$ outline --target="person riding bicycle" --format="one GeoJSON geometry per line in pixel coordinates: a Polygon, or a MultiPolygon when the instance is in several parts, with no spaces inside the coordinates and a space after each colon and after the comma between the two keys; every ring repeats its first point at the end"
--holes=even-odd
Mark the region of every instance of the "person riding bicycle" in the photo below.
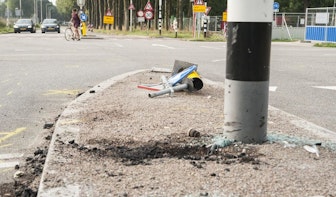
{"type": "Polygon", "coordinates": [[[75,7],[72,11],[72,14],[70,22],[72,22],[72,27],[73,25],[74,30],[73,30],[75,34],[75,38],[78,40],[80,40],[79,32],[78,28],[80,25],[80,19],[78,15],[77,9],[75,7]]]}

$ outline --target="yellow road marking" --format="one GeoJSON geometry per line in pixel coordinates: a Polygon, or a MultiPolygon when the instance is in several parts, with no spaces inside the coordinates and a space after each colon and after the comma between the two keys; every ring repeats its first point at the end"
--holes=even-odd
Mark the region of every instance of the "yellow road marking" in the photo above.
{"type": "Polygon", "coordinates": [[[10,132],[0,132],[0,135],[6,135],[12,133],[10,132]]]}
{"type": "Polygon", "coordinates": [[[62,90],[48,90],[48,93],[42,94],[46,96],[49,95],[57,95],[61,94],[72,95],[76,95],[81,91],[77,90],[69,90],[66,89],[62,90]]]}
{"type": "Polygon", "coordinates": [[[18,128],[14,131],[10,132],[3,137],[0,138],[0,144],[9,138],[14,136],[15,135],[16,135],[26,130],[26,128],[24,127],[20,127],[22,128],[18,128]]]}
{"type": "Polygon", "coordinates": [[[3,144],[5,145],[1,145],[0,148],[9,147],[7,146],[12,146],[14,144],[3,144]]]}
{"type": "Polygon", "coordinates": [[[13,92],[14,91],[11,91],[7,93],[7,96],[11,95],[13,92]]]}

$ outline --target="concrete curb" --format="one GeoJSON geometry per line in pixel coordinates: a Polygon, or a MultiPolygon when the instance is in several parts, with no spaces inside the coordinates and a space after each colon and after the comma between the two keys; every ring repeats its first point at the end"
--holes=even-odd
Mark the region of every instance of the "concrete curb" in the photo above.
{"type": "Polygon", "coordinates": [[[44,183],[45,178],[47,173],[58,173],[56,172],[49,171],[49,163],[55,162],[54,156],[55,152],[55,141],[58,135],[68,135],[75,137],[79,130],[79,128],[75,127],[67,127],[67,123],[70,122],[77,121],[73,119],[70,120],[65,117],[69,114],[77,113],[81,110],[77,107],[84,107],[80,105],[91,97],[95,96],[95,94],[90,93],[93,89],[97,93],[104,91],[107,88],[111,86],[120,80],[135,74],[146,71],[147,70],[136,70],[138,71],[129,72],[109,79],[99,84],[88,90],[69,104],[65,110],[62,113],[56,124],[52,139],[50,143],[49,149],[42,174],[39,186],[38,197],[42,197],[43,196],[47,197],[54,196],[79,196],[79,186],[74,185],[69,183],[66,188],[62,187],[50,189],[47,189],[44,183]]]}

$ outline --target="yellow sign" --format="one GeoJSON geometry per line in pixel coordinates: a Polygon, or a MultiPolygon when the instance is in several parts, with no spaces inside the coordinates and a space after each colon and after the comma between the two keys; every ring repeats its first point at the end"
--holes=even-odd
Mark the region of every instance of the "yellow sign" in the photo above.
{"type": "Polygon", "coordinates": [[[223,12],[222,19],[222,21],[227,22],[227,12],[223,12]]]}
{"type": "Polygon", "coordinates": [[[107,16],[105,15],[103,19],[103,23],[106,24],[114,24],[114,16],[107,16]]]}
{"type": "Polygon", "coordinates": [[[193,8],[193,12],[196,13],[205,13],[206,11],[206,6],[204,5],[194,5],[193,8]]]}

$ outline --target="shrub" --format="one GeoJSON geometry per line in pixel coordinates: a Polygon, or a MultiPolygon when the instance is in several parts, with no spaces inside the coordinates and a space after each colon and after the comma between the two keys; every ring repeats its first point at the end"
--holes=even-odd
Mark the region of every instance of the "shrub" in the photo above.
{"type": "Polygon", "coordinates": [[[0,28],[2,28],[6,27],[6,21],[4,19],[0,19],[0,28]]]}

